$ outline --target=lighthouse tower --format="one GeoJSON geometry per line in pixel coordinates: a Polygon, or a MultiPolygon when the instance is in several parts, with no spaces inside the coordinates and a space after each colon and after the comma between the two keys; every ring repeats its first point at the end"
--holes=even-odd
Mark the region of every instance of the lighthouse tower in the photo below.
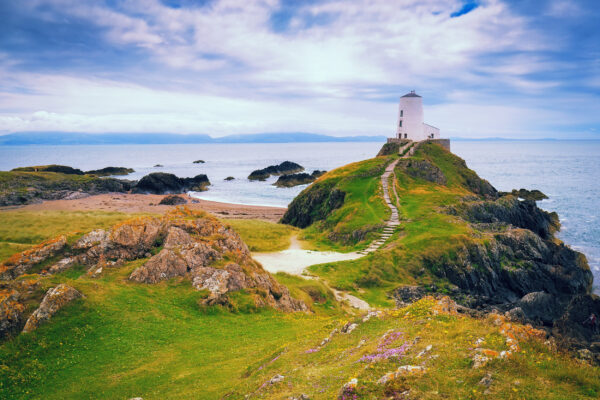
{"type": "Polygon", "coordinates": [[[406,139],[414,141],[420,141],[430,139],[437,139],[441,136],[438,128],[428,125],[424,123],[424,115],[423,110],[422,97],[416,94],[414,90],[400,98],[396,138],[401,139],[406,139]]]}

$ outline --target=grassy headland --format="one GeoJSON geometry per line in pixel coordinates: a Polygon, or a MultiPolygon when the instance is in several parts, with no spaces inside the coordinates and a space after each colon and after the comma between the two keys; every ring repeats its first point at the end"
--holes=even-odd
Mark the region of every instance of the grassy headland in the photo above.
{"type": "MultiPolygon", "coordinates": [[[[409,161],[397,164],[394,181],[403,222],[383,248],[361,259],[310,267],[317,280],[279,273],[273,277],[309,307],[310,312],[285,313],[254,305],[245,291],[230,293],[230,307],[204,305],[206,290],[195,290],[189,279],[177,277],[154,284],[138,284],[127,277],[164,248],[164,242],[141,258],[111,267],[95,278],[82,264],[53,275],[42,275],[37,267],[11,283],[33,288],[27,295],[26,314],[35,309],[48,289],[65,282],[86,296],[64,307],[51,320],[33,332],[20,334],[0,344],[0,398],[22,399],[141,398],[147,399],[277,399],[286,398],[337,399],[346,395],[361,399],[400,398],[428,399],[449,398],[474,399],[596,399],[600,394],[600,369],[570,355],[542,332],[495,314],[461,314],[453,301],[439,297],[441,293],[457,294],[457,288],[448,272],[460,271],[485,281],[488,265],[473,256],[479,251],[499,252],[498,263],[510,273],[535,271],[534,262],[521,255],[502,253],[507,239],[516,240],[524,253],[532,246],[519,240],[526,230],[518,224],[537,228],[535,242],[559,253],[566,263],[573,254],[559,247],[552,248],[553,218],[532,207],[532,203],[516,201],[513,196],[499,196],[458,158],[433,144],[423,144],[409,161]],[[366,317],[336,300],[328,285],[353,293],[380,309],[366,317]],[[393,292],[407,283],[437,294],[394,309],[393,292]],[[537,218],[535,226],[517,218],[527,214],[537,218]],[[497,222],[479,221],[496,211],[497,222]]],[[[254,220],[226,220],[253,251],[275,251],[287,247],[291,235],[298,233],[318,248],[348,250],[364,248],[382,228],[390,213],[382,198],[380,177],[386,165],[398,156],[391,154],[342,167],[321,177],[298,197],[288,221],[303,225],[304,229],[254,220]]],[[[67,234],[70,243],[90,230],[122,223],[132,215],[101,212],[42,212],[6,211],[1,213],[0,236],[7,256],[13,243],[27,247],[60,234],[67,234]]],[[[222,237],[216,233],[207,239],[216,242],[222,237]]]]}

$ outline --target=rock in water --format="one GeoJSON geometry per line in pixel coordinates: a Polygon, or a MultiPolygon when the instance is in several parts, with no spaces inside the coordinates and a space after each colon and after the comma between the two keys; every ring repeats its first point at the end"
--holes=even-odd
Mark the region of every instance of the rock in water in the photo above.
{"type": "Polygon", "coordinates": [[[38,328],[39,325],[50,318],[68,303],[82,296],[81,293],[72,287],[65,284],[59,284],[59,285],[48,290],[41,303],[38,309],[34,311],[27,321],[23,330],[23,332],[30,332],[38,328]]]}
{"type": "Polygon", "coordinates": [[[296,163],[288,161],[285,161],[278,165],[272,165],[267,167],[263,169],[253,171],[248,177],[249,180],[257,180],[264,181],[272,175],[291,174],[304,171],[304,167],[296,163]]]}
{"type": "Polygon", "coordinates": [[[205,163],[205,161],[203,160],[197,160],[192,162],[195,164],[205,163]]]}
{"type": "Polygon", "coordinates": [[[99,176],[123,175],[127,175],[136,171],[132,170],[134,169],[123,167],[106,167],[101,169],[95,170],[86,171],[85,173],[87,174],[99,176]]]}
{"type": "Polygon", "coordinates": [[[197,191],[203,191],[211,184],[206,175],[202,174],[191,178],[180,178],[172,174],[157,172],[144,176],[136,185],[133,190],[134,193],[164,194],[175,193],[182,193],[190,190],[197,191]]]}
{"type": "Polygon", "coordinates": [[[183,197],[176,195],[168,195],[162,199],[159,203],[159,205],[178,205],[187,204],[187,200],[183,197]]]}
{"type": "Polygon", "coordinates": [[[308,184],[314,181],[319,177],[327,171],[314,170],[312,174],[305,173],[293,174],[287,174],[281,175],[278,179],[274,184],[274,186],[281,187],[292,187],[300,185],[308,184]]]}

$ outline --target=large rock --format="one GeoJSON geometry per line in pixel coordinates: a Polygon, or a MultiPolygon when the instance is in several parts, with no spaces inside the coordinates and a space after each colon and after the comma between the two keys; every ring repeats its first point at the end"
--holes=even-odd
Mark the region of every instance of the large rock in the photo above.
{"type": "Polygon", "coordinates": [[[105,168],[94,170],[87,171],[84,173],[92,175],[101,176],[127,175],[136,171],[132,170],[134,169],[123,167],[105,167],[105,168]]]}
{"type": "Polygon", "coordinates": [[[67,240],[64,234],[55,238],[48,240],[25,251],[14,255],[0,265],[0,280],[10,280],[26,273],[34,266],[54,256],[64,249],[67,243],[67,240]]]}
{"type": "Polygon", "coordinates": [[[523,312],[526,318],[533,321],[551,325],[551,324],[563,314],[565,307],[558,300],[556,296],[545,292],[531,292],[522,297],[517,304],[517,305],[523,312]]]}
{"type": "Polygon", "coordinates": [[[40,305],[28,319],[22,332],[30,332],[38,328],[40,324],[48,320],[68,303],[78,298],[82,297],[81,293],[72,287],[65,284],[59,284],[59,285],[48,290],[40,305]]]}
{"type": "Polygon", "coordinates": [[[206,175],[202,174],[191,178],[181,178],[169,173],[156,172],[145,176],[137,183],[133,190],[134,193],[163,194],[183,193],[189,191],[204,191],[210,183],[206,175]]]}
{"type": "Polygon", "coordinates": [[[249,180],[257,180],[264,181],[272,175],[292,174],[304,171],[304,167],[296,163],[288,161],[285,161],[278,165],[272,165],[265,168],[253,171],[248,177],[249,180]]]}
{"type": "Polygon", "coordinates": [[[281,175],[278,179],[273,185],[279,187],[292,187],[311,183],[325,173],[326,171],[315,170],[312,174],[305,173],[291,174],[287,174],[281,175]]]}
{"type": "Polygon", "coordinates": [[[130,280],[142,283],[153,284],[176,277],[183,277],[191,280],[194,287],[199,290],[206,290],[210,293],[204,303],[209,305],[216,304],[228,305],[229,301],[228,293],[244,289],[252,296],[257,306],[269,306],[285,311],[305,310],[306,306],[301,302],[292,298],[286,287],[281,285],[252,258],[249,249],[237,233],[214,217],[201,213],[195,213],[183,208],[172,211],[163,217],[137,219],[118,224],[108,231],[97,230],[85,235],[72,247],[81,252],[77,260],[90,266],[90,271],[94,271],[101,267],[119,265],[126,261],[149,257],[147,261],[130,274],[130,280]]]}

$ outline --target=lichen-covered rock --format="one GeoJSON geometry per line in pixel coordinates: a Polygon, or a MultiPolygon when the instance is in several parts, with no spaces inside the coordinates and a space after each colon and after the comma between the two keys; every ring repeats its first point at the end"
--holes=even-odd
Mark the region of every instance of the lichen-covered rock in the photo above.
{"type": "Polygon", "coordinates": [[[301,302],[292,298],[286,287],[281,285],[252,258],[249,249],[236,232],[208,214],[193,212],[182,207],[162,217],[136,219],[121,223],[107,231],[98,230],[85,235],[75,244],[74,248],[84,252],[77,257],[79,261],[88,265],[91,271],[95,271],[99,268],[120,265],[126,261],[150,257],[148,261],[133,271],[128,279],[136,282],[153,284],[176,277],[183,277],[191,280],[197,290],[208,290],[209,296],[204,303],[209,305],[216,304],[228,305],[228,292],[245,290],[252,295],[257,306],[269,306],[286,311],[305,310],[306,306],[301,302]]]}
{"type": "Polygon", "coordinates": [[[18,332],[20,326],[22,325],[24,306],[20,301],[20,297],[18,292],[14,290],[0,290],[0,340],[4,339],[18,332]]]}
{"type": "Polygon", "coordinates": [[[64,249],[67,242],[66,236],[62,235],[46,241],[30,249],[14,255],[0,265],[0,280],[10,280],[26,273],[34,266],[54,256],[64,249]]]}
{"type": "Polygon", "coordinates": [[[83,297],[81,293],[72,287],[65,284],[59,284],[59,285],[48,290],[40,305],[28,319],[22,332],[30,332],[38,328],[40,324],[48,320],[68,303],[78,298],[83,297]]]}
{"type": "Polygon", "coordinates": [[[49,273],[54,274],[64,271],[72,267],[73,266],[77,263],[77,258],[75,257],[67,257],[60,260],[55,264],[51,266],[48,270],[49,273]]]}
{"type": "Polygon", "coordinates": [[[178,205],[187,204],[187,200],[183,197],[176,195],[166,195],[159,203],[159,205],[178,205]]]}

